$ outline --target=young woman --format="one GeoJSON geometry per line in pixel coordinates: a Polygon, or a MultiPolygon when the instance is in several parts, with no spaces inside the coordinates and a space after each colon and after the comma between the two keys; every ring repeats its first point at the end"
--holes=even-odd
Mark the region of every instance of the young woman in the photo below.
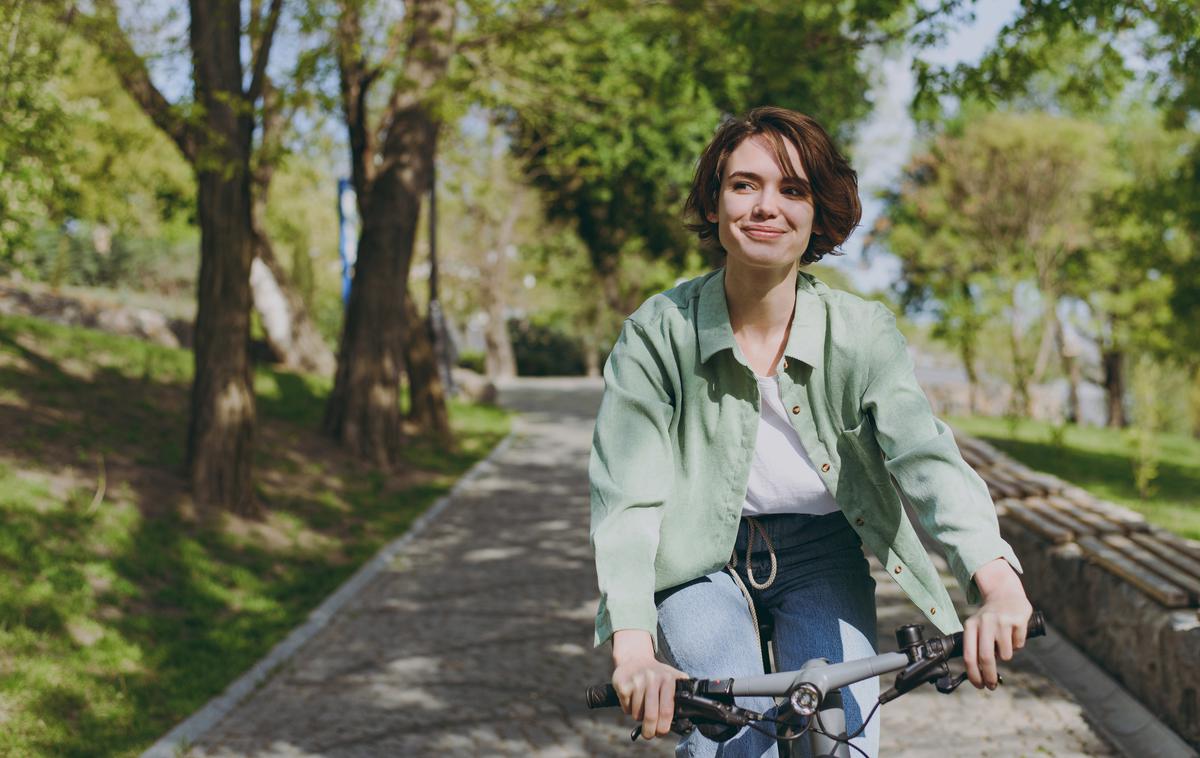
{"type": "MultiPolygon", "coordinates": [[[[905,342],[886,307],[831,289],[799,269],[841,245],[861,219],[856,175],[815,120],[794,111],[764,106],[721,125],[699,162],[686,209],[703,244],[718,245],[725,255],[724,267],[648,299],[626,322],[605,366],[606,390],[596,422],[590,465],[592,537],[601,598],[596,620],[596,645],[612,640],[615,685],[624,711],[640,721],[645,738],[668,734],[673,705],[673,681],[680,677],[741,677],[763,673],[752,611],[772,615],[782,669],[794,669],[815,656],[835,661],[873,655],[876,636],[874,588],[861,545],[870,548],[894,580],[943,634],[964,628],[902,507],[897,485],[946,556],[970,602],[983,604],[966,622],[964,662],[974,686],[996,688],[996,658],[1007,660],[1022,646],[1030,611],[1012,549],[1001,537],[986,486],[962,459],[949,429],[935,417],[915,380],[905,342]]],[[[694,732],[679,744],[677,755],[774,756],[773,740],[745,728],[733,740],[719,745],[694,732]]],[[[843,690],[848,729],[853,733],[878,695],[875,681],[843,690]]],[[[854,744],[877,755],[878,729],[875,719],[854,744]]],[[[771,703],[750,701],[748,706],[765,710],[771,703]]]]}

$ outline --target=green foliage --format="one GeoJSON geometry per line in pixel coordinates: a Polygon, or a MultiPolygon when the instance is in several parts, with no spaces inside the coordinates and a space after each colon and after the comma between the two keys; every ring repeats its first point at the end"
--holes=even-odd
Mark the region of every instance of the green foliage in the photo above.
{"type": "Polygon", "coordinates": [[[908,164],[898,189],[889,195],[885,221],[877,226],[876,235],[902,261],[902,303],[908,311],[930,310],[938,319],[936,334],[956,349],[970,376],[974,372],[984,328],[995,318],[1006,313],[1009,321],[1009,367],[1019,395],[1032,376],[1033,363],[1026,358],[1025,326],[1020,317],[1021,283],[1031,284],[1050,305],[1069,288],[1068,275],[1081,276],[1078,259],[1091,242],[1090,197],[1104,188],[1103,170],[1112,159],[1106,148],[1103,131],[1091,123],[1041,113],[989,112],[967,109],[908,164]]]}
{"type": "MultiPolygon", "coordinates": [[[[45,145],[38,173],[48,190],[41,194],[27,183],[12,190],[12,198],[32,210],[18,237],[9,237],[8,254],[0,254],[0,272],[15,270],[27,277],[52,283],[191,293],[195,277],[196,232],[192,224],[193,189],[191,170],[175,147],[151,122],[123,90],[115,74],[90,46],[69,34],[55,41],[56,60],[46,74],[42,97],[59,109],[60,125],[41,124],[45,134],[25,138],[30,149],[52,138],[59,142],[45,145]]],[[[20,212],[7,219],[14,224],[20,221],[20,212]]]]}
{"type": "Polygon", "coordinates": [[[1122,174],[1107,218],[1098,219],[1110,235],[1121,239],[1128,256],[1117,256],[1123,264],[1139,254],[1141,261],[1153,260],[1153,268],[1138,266],[1121,292],[1104,296],[1110,301],[1099,305],[1119,318],[1129,313],[1130,328],[1119,327],[1113,331],[1143,334],[1132,321],[1152,321],[1154,335],[1167,338],[1189,366],[1200,365],[1200,214],[1200,143],[1194,139],[1194,123],[1200,111],[1200,5],[1190,0],[1145,3],[1132,0],[1106,2],[1024,2],[1016,18],[1002,30],[995,45],[973,65],[961,65],[952,71],[927,71],[922,81],[921,101],[952,91],[966,101],[1031,103],[1095,117],[1150,138],[1144,142],[1132,137],[1121,145],[1122,174]],[[1145,290],[1132,284],[1142,280],[1142,272],[1153,273],[1145,290]],[[1151,114],[1138,105],[1146,100],[1155,105],[1151,114]],[[1167,136],[1155,122],[1176,133],[1167,136]],[[1148,245],[1155,248],[1152,256],[1143,255],[1148,245]],[[1169,276],[1171,281],[1158,283],[1158,275],[1169,276]],[[1169,149],[1167,142],[1173,140],[1180,149],[1169,149]]]}
{"type": "Polygon", "coordinates": [[[1115,101],[1126,85],[1139,74],[1122,50],[1132,48],[1153,65],[1143,75],[1172,126],[1184,126],[1200,105],[1200,7],[1192,0],[1166,0],[1149,4],[1136,0],[1114,0],[1066,3],[1039,1],[1022,3],[1019,15],[1001,30],[996,43],[974,64],[961,64],[952,71],[928,70],[922,80],[924,96],[947,91],[992,102],[1013,100],[1029,94],[1050,72],[1054,90],[1069,96],[1057,100],[1089,108],[1115,101]]]}
{"type": "Polygon", "coordinates": [[[1075,278],[1074,294],[1087,301],[1094,315],[1093,330],[1104,350],[1154,354],[1162,360],[1176,360],[1187,355],[1200,353],[1200,340],[1187,339],[1186,313],[1172,309],[1173,299],[1187,288],[1187,279],[1178,274],[1197,254],[1197,248],[1182,226],[1177,204],[1172,201],[1169,188],[1178,174],[1192,138],[1164,130],[1153,113],[1142,111],[1129,112],[1109,126],[1112,162],[1106,167],[1109,177],[1090,214],[1092,244],[1088,248],[1085,263],[1075,278]]]}
{"type": "Polygon", "coordinates": [[[1163,427],[1164,404],[1159,395],[1162,384],[1162,371],[1160,366],[1144,356],[1135,364],[1132,374],[1133,423],[1127,434],[1131,450],[1134,478],[1139,496],[1146,500],[1155,493],[1152,484],[1158,475],[1161,451],[1158,442],[1158,435],[1163,427]]]}
{"type": "Polygon", "coordinates": [[[585,357],[582,345],[562,329],[549,324],[515,321],[509,324],[518,375],[524,376],[577,376],[585,373],[585,357]]]}
{"type": "Polygon", "coordinates": [[[336,201],[337,178],[332,165],[332,145],[319,149],[279,156],[270,185],[263,222],[277,258],[287,268],[291,284],[299,293],[322,334],[332,344],[338,344],[343,315],[341,265],[338,250],[338,221],[336,201]]]}
{"type": "Polygon", "coordinates": [[[614,5],[591,3],[579,23],[551,27],[514,45],[498,45],[486,60],[499,75],[490,85],[484,102],[507,109],[516,149],[545,198],[551,217],[571,224],[605,283],[609,308],[624,309],[611,280],[634,252],[683,264],[697,243],[681,224],[680,211],[697,158],[723,115],[767,103],[798,109],[816,116],[833,132],[846,138],[850,124],[866,112],[867,78],[856,63],[868,33],[904,36],[914,4],[903,2],[865,2],[840,4],[776,3],[757,1],[730,5],[686,4],[614,5]]]}
{"type": "Polygon", "coordinates": [[[486,355],[483,351],[462,350],[457,357],[457,365],[480,374],[486,373],[486,355]]]}
{"type": "Polygon", "coordinates": [[[57,199],[67,179],[58,157],[69,148],[68,107],[53,85],[57,73],[66,61],[60,58],[60,37],[55,25],[53,5],[33,0],[14,0],[0,4],[0,33],[4,61],[0,69],[0,134],[0,270],[11,267],[13,258],[27,241],[30,234],[48,215],[59,218],[57,199]]]}

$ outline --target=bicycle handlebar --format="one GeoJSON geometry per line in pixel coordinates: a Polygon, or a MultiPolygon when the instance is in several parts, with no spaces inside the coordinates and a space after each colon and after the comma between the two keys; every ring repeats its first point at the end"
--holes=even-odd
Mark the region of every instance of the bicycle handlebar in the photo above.
{"type": "MultiPolygon", "coordinates": [[[[620,706],[619,698],[614,687],[609,682],[588,687],[586,691],[586,702],[589,709],[620,706]]],[[[957,632],[940,638],[947,644],[943,646],[947,651],[941,659],[961,658],[963,650],[963,632],[957,632]]],[[[1026,635],[1027,639],[1046,635],[1043,612],[1034,610],[1029,621],[1026,635]]],[[[690,688],[695,680],[681,679],[676,682],[676,692],[690,688]]],[[[782,692],[778,695],[786,695],[782,692]]]]}

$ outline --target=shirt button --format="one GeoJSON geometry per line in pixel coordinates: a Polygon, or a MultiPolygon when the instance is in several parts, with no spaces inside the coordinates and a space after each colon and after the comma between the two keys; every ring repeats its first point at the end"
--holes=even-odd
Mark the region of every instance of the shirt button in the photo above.
{"type": "Polygon", "coordinates": [[[824,472],[827,472],[831,469],[830,464],[826,463],[821,466],[821,470],[824,472]]]}
{"type": "Polygon", "coordinates": [[[861,517],[859,517],[855,519],[856,526],[857,525],[862,527],[865,523],[864,519],[861,517]]]}
{"type": "Polygon", "coordinates": [[[894,573],[899,575],[902,571],[902,567],[901,565],[897,565],[894,569],[894,573]]]}
{"type": "Polygon", "coordinates": [[[937,611],[937,609],[938,608],[934,607],[930,609],[930,613],[931,615],[935,615],[937,611]]]}
{"type": "Polygon", "coordinates": [[[799,415],[800,411],[801,410],[799,405],[796,405],[792,407],[791,412],[795,415],[799,415]]]}

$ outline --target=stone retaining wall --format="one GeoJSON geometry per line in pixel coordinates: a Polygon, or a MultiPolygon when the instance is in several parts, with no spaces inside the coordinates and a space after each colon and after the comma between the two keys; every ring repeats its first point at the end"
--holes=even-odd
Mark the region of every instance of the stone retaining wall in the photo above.
{"type": "Polygon", "coordinates": [[[1034,605],[1044,611],[1048,620],[1188,742],[1200,749],[1200,544],[1150,525],[1137,513],[1100,499],[1055,477],[1029,469],[977,439],[955,433],[964,457],[987,482],[995,500],[1002,530],[1024,565],[1024,585],[1034,605]]]}

